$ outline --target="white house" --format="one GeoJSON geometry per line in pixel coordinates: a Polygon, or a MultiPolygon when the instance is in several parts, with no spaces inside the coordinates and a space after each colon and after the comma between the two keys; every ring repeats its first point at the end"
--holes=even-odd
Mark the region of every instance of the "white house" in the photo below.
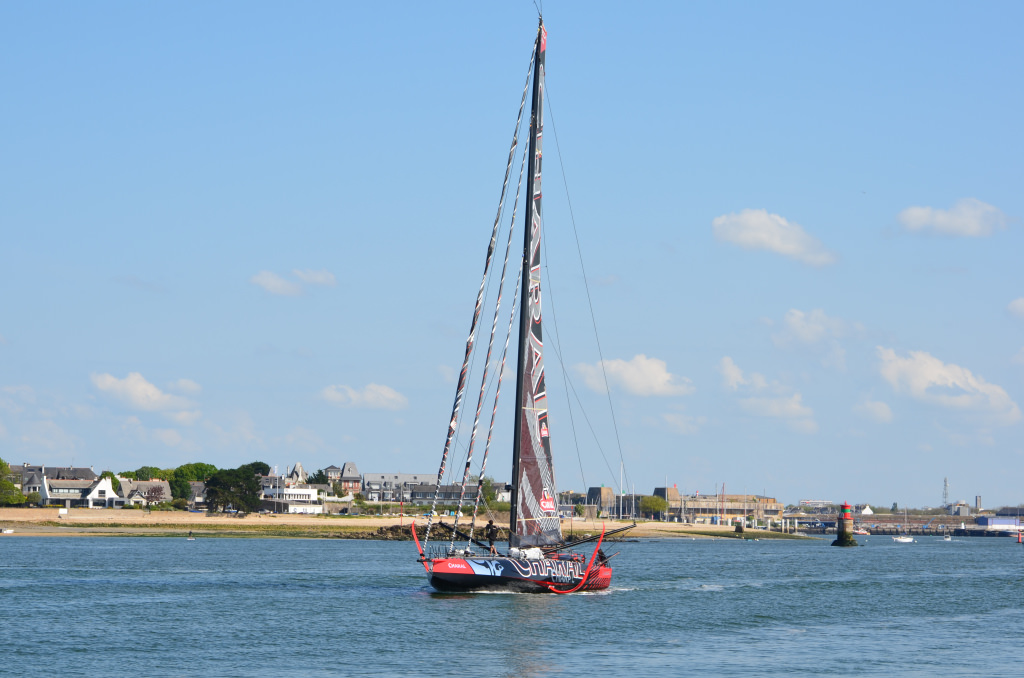
{"type": "Polygon", "coordinates": [[[102,477],[92,481],[88,480],[62,480],[43,477],[40,487],[41,503],[45,505],[62,505],[66,508],[78,507],[93,508],[101,508],[119,506],[118,494],[114,491],[109,477],[102,477]]]}
{"type": "Polygon", "coordinates": [[[265,502],[269,502],[274,506],[274,510],[290,513],[315,514],[323,514],[323,507],[318,500],[318,489],[313,487],[303,487],[283,486],[271,484],[263,486],[263,498],[265,502]]]}

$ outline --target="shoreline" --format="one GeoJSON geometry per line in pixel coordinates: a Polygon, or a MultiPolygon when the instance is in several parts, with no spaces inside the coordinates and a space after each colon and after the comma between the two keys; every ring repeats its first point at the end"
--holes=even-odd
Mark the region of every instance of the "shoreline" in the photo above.
{"type": "MultiPolygon", "coordinates": [[[[415,518],[419,532],[425,524],[424,516],[320,516],[297,514],[248,514],[241,518],[226,514],[212,514],[177,511],[149,511],[129,509],[69,509],[65,515],[60,515],[57,508],[2,508],[0,512],[0,528],[14,530],[0,538],[21,537],[125,536],[148,537],[185,537],[190,531],[197,537],[254,538],[290,538],[412,540],[409,526],[415,518]]],[[[651,522],[637,522],[637,526],[615,541],[657,538],[806,539],[811,538],[749,529],[744,534],[737,533],[730,527],[651,522]]],[[[562,522],[564,534],[600,534],[603,523],[609,529],[630,524],[626,521],[588,521],[567,519],[562,522]]]]}

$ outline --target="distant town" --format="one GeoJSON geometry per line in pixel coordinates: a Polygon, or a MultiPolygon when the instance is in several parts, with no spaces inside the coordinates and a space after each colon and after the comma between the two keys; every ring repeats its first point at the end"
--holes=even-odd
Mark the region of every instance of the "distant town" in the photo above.
{"type": "MultiPolygon", "coordinates": [[[[132,471],[97,473],[93,467],[46,466],[27,463],[16,465],[0,460],[0,505],[70,508],[254,512],[304,514],[351,514],[422,513],[431,508],[448,513],[457,510],[461,495],[463,511],[472,511],[479,492],[485,509],[498,514],[509,511],[510,484],[472,475],[463,493],[461,485],[437,485],[437,473],[360,472],[353,461],[308,473],[299,462],[279,473],[260,461],[233,469],[218,469],[210,464],[194,463],[171,469],[144,466],[132,471]]],[[[565,517],[662,520],[696,524],[739,525],[787,531],[834,529],[839,502],[806,499],[788,506],[767,495],[712,493],[682,493],[675,487],[655,487],[650,494],[618,494],[610,487],[599,486],[583,492],[559,492],[559,513],[565,517]]],[[[1020,531],[1022,506],[985,510],[978,495],[973,506],[961,501],[944,503],[940,508],[910,509],[893,504],[887,507],[858,504],[852,508],[861,529],[870,526],[882,534],[915,529],[920,532],[954,530],[1020,531]]]]}

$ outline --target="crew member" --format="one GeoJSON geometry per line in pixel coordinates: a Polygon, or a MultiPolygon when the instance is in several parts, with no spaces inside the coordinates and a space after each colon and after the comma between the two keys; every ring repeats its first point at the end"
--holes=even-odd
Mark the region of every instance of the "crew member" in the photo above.
{"type": "Polygon", "coordinates": [[[493,520],[489,520],[485,530],[485,535],[489,542],[490,550],[490,554],[497,555],[494,543],[498,539],[499,533],[498,527],[494,524],[493,520]]]}

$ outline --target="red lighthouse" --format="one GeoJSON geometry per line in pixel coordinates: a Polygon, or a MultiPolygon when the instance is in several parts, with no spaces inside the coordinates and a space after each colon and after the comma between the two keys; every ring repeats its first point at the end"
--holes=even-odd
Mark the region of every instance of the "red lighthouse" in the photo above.
{"type": "Polygon", "coordinates": [[[834,546],[857,546],[857,542],[853,538],[853,519],[852,508],[846,501],[841,508],[841,513],[837,522],[837,537],[832,544],[834,546]]]}

